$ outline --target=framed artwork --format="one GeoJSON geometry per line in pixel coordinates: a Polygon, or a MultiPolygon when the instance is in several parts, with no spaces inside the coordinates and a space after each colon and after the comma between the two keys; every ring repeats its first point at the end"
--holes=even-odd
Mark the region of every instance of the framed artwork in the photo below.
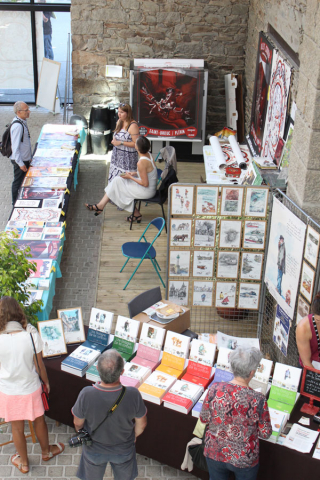
{"type": "Polygon", "coordinates": [[[241,240],[242,222],[239,220],[220,220],[220,224],[219,247],[222,248],[240,248],[241,240]]]}
{"type": "Polygon", "coordinates": [[[260,290],[261,285],[256,283],[240,283],[239,288],[238,308],[241,309],[258,310],[259,306],[260,290]]]}
{"type": "Polygon", "coordinates": [[[242,212],[243,196],[243,188],[233,187],[222,187],[222,189],[220,215],[225,216],[241,216],[242,212]]]}
{"type": "Polygon", "coordinates": [[[236,282],[220,282],[216,281],[216,308],[235,308],[236,302],[236,289],[237,285],[236,282]]]}
{"type": "Polygon", "coordinates": [[[199,281],[195,281],[193,284],[193,306],[212,307],[213,305],[213,282],[199,281]]]}
{"type": "Polygon", "coordinates": [[[261,280],[264,255],[261,253],[257,253],[243,252],[241,256],[240,278],[244,280],[261,280]]]}
{"type": "Polygon", "coordinates": [[[245,210],[245,216],[254,217],[265,217],[267,213],[267,209],[269,189],[266,187],[255,188],[253,187],[247,187],[246,191],[245,210]]]}
{"type": "Polygon", "coordinates": [[[169,259],[169,276],[190,276],[190,251],[177,251],[179,250],[172,251],[171,249],[169,259]]]}
{"type": "Polygon", "coordinates": [[[320,234],[309,225],[308,224],[307,231],[306,240],[305,244],[304,257],[315,269],[317,266],[319,251],[319,246],[320,234]]]}
{"type": "Polygon", "coordinates": [[[298,300],[297,309],[296,322],[297,326],[299,322],[306,316],[310,313],[310,304],[307,303],[301,295],[299,295],[298,300]]]}
{"type": "Polygon", "coordinates": [[[75,308],[70,308],[57,311],[58,317],[61,318],[64,331],[65,339],[67,344],[78,343],[85,341],[85,335],[83,323],[82,310],[80,306],[75,308]]]}
{"type": "Polygon", "coordinates": [[[61,214],[61,209],[45,208],[14,208],[13,212],[11,216],[11,220],[16,220],[18,221],[23,220],[30,221],[28,220],[39,221],[45,221],[43,222],[52,221],[59,221],[61,214]]]}
{"type": "Polygon", "coordinates": [[[174,218],[171,218],[170,223],[170,246],[191,247],[191,238],[192,220],[182,220],[174,218]]]}
{"type": "Polygon", "coordinates": [[[192,215],[193,211],[193,206],[194,186],[186,186],[174,185],[171,189],[171,215],[192,215]]]}
{"type": "Polygon", "coordinates": [[[17,200],[15,203],[15,208],[38,208],[40,204],[40,200],[17,200]]]}
{"type": "Polygon", "coordinates": [[[53,319],[55,320],[39,321],[38,324],[38,330],[41,338],[43,342],[43,348],[42,355],[44,358],[66,354],[67,350],[62,323],[61,319],[53,319]]]}
{"type": "Polygon", "coordinates": [[[216,225],[216,220],[195,220],[194,237],[194,246],[209,247],[214,247],[215,243],[216,225]]]}
{"type": "Polygon", "coordinates": [[[304,260],[303,262],[301,278],[300,291],[307,301],[310,303],[312,302],[314,284],[315,276],[315,272],[304,260]]]}
{"type": "Polygon", "coordinates": [[[249,220],[244,222],[243,248],[254,249],[265,249],[266,225],[266,221],[261,221],[249,220]]]}
{"type": "Polygon", "coordinates": [[[239,258],[240,254],[239,252],[226,251],[218,252],[217,271],[217,278],[228,278],[237,279],[238,277],[239,258]]]}
{"type": "Polygon", "coordinates": [[[169,301],[179,305],[188,305],[189,281],[169,281],[169,301]]]}
{"type": "Polygon", "coordinates": [[[217,215],[218,198],[219,192],[219,187],[201,186],[196,186],[196,214],[199,215],[213,216],[217,215]]]}
{"type": "Polygon", "coordinates": [[[193,277],[213,277],[214,255],[214,250],[207,251],[195,250],[193,253],[193,277]]]}

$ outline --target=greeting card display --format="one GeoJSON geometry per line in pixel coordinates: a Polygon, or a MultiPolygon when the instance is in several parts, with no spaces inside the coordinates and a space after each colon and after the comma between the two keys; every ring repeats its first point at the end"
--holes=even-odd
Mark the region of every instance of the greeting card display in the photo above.
{"type": "Polygon", "coordinates": [[[223,308],[235,308],[236,302],[236,283],[234,282],[216,282],[216,307],[223,308]]]}
{"type": "Polygon", "coordinates": [[[61,319],[56,319],[54,320],[50,320],[38,322],[38,328],[40,336],[43,342],[43,349],[42,354],[43,358],[66,354],[67,350],[62,323],[61,319]]]}
{"type": "Polygon", "coordinates": [[[172,218],[170,224],[170,246],[180,246],[182,247],[191,245],[192,227],[192,220],[183,220],[172,218]]]}
{"type": "Polygon", "coordinates": [[[189,276],[190,272],[190,251],[170,251],[169,270],[169,276],[189,276]]]}
{"type": "Polygon", "coordinates": [[[242,222],[237,220],[221,220],[220,225],[219,248],[240,248],[242,226],[242,222]]]}
{"type": "Polygon", "coordinates": [[[241,259],[240,278],[246,280],[244,279],[253,280],[261,280],[262,272],[263,261],[264,255],[260,253],[243,252],[241,255],[241,259]]]}
{"type": "Polygon", "coordinates": [[[193,277],[212,277],[213,275],[214,255],[214,251],[195,250],[193,254],[193,277]]]}
{"type": "Polygon", "coordinates": [[[196,214],[200,215],[213,216],[217,215],[218,197],[219,191],[219,187],[212,187],[206,186],[202,187],[198,186],[196,188],[196,214]]]}
{"type": "Polygon", "coordinates": [[[172,187],[171,206],[171,214],[176,215],[192,215],[193,211],[193,204],[194,188],[191,186],[186,186],[184,187],[179,185],[179,186],[176,185],[172,187]]]}
{"type": "Polygon", "coordinates": [[[258,310],[259,306],[260,290],[260,284],[248,283],[240,283],[239,291],[238,308],[241,309],[245,309],[258,310]]]}
{"type": "Polygon", "coordinates": [[[254,217],[265,217],[267,213],[267,208],[269,189],[267,188],[255,188],[247,187],[246,191],[245,210],[245,216],[254,217]]]}
{"type": "Polygon", "coordinates": [[[217,278],[231,278],[236,279],[238,276],[239,256],[239,252],[225,251],[220,251],[218,254],[217,275],[217,278]]]}
{"type": "Polygon", "coordinates": [[[260,221],[250,220],[244,222],[243,248],[254,249],[264,249],[265,247],[266,225],[266,221],[260,221]]]}
{"type": "Polygon", "coordinates": [[[201,306],[212,307],[213,305],[213,282],[195,281],[193,284],[193,305],[196,306],[201,306]]]}
{"type": "Polygon", "coordinates": [[[194,246],[209,247],[214,247],[215,243],[216,224],[216,220],[196,220],[195,223],[194,246]]]}
{"type": "Polygon", "coordinates": [[[66,343],[69,344],[84,342],[85,340],[85,335],[83,322],[82,311],[81,307],[75,308],[62,309],[57,311],[58,316],[62,321],[66,343]]]}
{"type": "Polygon", "coordinates": [[[317,267],[318,258],[319,254],[319,245],[320,237],[319,233],[315,230],[309,225],[308,224],[307,230],[305,246],[304,254],[304,258],[315,268],[317,267]]]}
{"type": "Polygon", "coordinates": [[[305,298],[311,303],[312,302],[314,285],[315,275],[315,273],[313,269],[309,267],[307,263],[305,261],[303,262],[301,278],[300,291],[305,298]]]}
{"type": "Polygon", "coordinates": [[[241,216],[242,211],[243,195],[243,189],[235,187],[222,187],[221,207],[220,211],[220,215],[225,216],[241,216]]]}

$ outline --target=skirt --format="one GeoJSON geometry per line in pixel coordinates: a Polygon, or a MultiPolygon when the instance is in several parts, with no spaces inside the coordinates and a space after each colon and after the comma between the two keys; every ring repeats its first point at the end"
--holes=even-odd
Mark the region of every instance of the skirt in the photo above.
{"type": "Polygon", "coordinates": [[[34,392],[30,394],[24,395],[8,395],[0,392],[0,418],[4,418],[5,422],[15,421],[22,420],[28,420],[33,421],[44,414],[44,410],[43,403],[41,397],[41,393],[42,391],[41,387],[34,392]]]}

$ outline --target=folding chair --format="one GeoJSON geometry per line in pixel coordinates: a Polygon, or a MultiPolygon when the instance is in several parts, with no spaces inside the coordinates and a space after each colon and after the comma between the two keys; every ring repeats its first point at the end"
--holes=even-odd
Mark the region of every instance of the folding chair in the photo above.
{"type": "Polygon", "coordinates": [[[146,309],[158,302],[162,300],[161,290],[159,286],[154,288],[153,288],[142,293],[137,296],[128,303],[129,318],[132,318],[146,309]]]}
{"type": "Polygon", "coordinates": [[[149,259],[162,283],[162,284],[165,289],[165,285],[161,277],[159,272],[161,269],[156,259],[156,251],[153,246],[156,240],[160,235],[164,227],[166,219],[159,217],[152,220],[148,225],[144,231],[138,242],[128,242],[122,245],[122,254],[126,257],[128,257],[120,271],[121,273],[131,258],[140,259],[140,261],[123,289],[124,291],[128,285],[144,259],[149,259]],[[158,231],[151,243],[148,242],[145,236],[147,231],[152,224],[158,231]]]}
{"type": "MultiPolygon", "coordinates": [[[[28,421],[30,432],[30,434],[25,435],[25,438],[27,438],[31,437],[33,443],[36,443],[36,438],[33,426],[33,423],[30,421],[28,421]]],[[[1,447],[8,444],[13,443],[13,440],[11,440],[4,443],[0,444],[0,448],[1,447]]],[[[1,421],[0,424],[0,426],[6,424],[10,422],[1,421]]]]}

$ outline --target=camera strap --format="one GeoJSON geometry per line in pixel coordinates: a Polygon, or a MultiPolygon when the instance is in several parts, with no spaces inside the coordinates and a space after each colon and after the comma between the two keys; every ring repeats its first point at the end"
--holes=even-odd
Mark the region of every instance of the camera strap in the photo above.
{"type": "Polygon", "coordinates": [[[98,425],[95,429],[91,431],[91,435],[93,435],[97,430],[104,422],[107,418],[111,416],[118,407],[120,404],[124,396],[126,391],[126,387],[122,386],[122,390],[121,390],[120,394],[117,399],[113,405],[108,411],[106,416],[98,425]]]}

